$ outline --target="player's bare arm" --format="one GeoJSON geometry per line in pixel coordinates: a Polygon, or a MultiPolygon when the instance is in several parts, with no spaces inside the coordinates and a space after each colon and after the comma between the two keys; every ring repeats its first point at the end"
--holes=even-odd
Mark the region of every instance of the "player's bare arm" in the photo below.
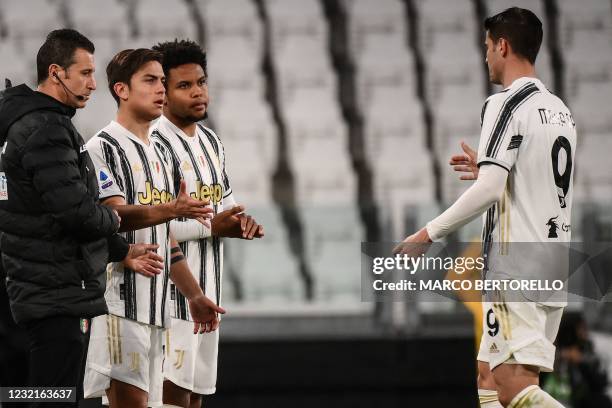
{"type": "Polygon", "coordinates": [[[170,277],[180,292],[188,299],[190,312],[194,323],[194,334],[214,331],[218,328],[219,324],[218,314],[224,314],[225,310],[221,307],[217,305],[205,295],[190,271],[184,255],[175,239],[171,238],[171,261],[170,277]]]}
{"type": "Polygon", "coordinates": [[[477,152],[466,143],[462,141],[460,145],[464,153],[464,154],[453,155],[450,160],[449,163],[457,173],[465,173],[460,176],[460,180],[477,180],[479,169],[477,165],[477,152]]]}
{"type": "Polygon", "coordinates": [[[249,239],[260,238],[264,236],[263,226],[258,224],[253,217],[244,213],[245,208],[241,205],[237,205],[237,206],[219,213],[213,218],[211,223],[212,227],[212,235],[222,237],[249,239]]]}
{"type": "Polygon", "coordinates": [[[182,181],[178,196],[173,200],[169,202],[153,206],[145,205],[127,205],[124,198],[120,196],[115,196],[109,197],[103,200],[103,204],[114,208],[120,215],[122,222],[120,228],[120,232],[136,230],[164,223],[176,218],[181,217],[196,219],[205,225],[212,215],[213,211],[206,201],[197,200],[189,196],[186,191],[186,183],[182,181]]]}

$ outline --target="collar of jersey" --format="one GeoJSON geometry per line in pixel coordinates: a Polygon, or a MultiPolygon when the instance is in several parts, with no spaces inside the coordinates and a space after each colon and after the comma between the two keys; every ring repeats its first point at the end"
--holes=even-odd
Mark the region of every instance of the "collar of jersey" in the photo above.
{"type": "Polygon", "coordinates": [[[538,78],[534,77],[521,77],[516,79],[515,79],[510,86],[504,89],[504,91],[506,91],[515,87],[518,85],[521,85],[528,82],[535,82],[539,83],[540,81],[538,78]]]}
{"type": "Polygon", "coordinates": [[[194,137],[190,137],[167,118],[163,114],[160,118],[159,124],[162,124],[169,128],[170,130],[180,137],[184,139],[189,143],[195,143],[198,139],[198,132],[200,131],[198,126],[196,126],[196,132],[194,137]]]}
{"type": "Polygon", "coordinates": [[[126,137],[148,149],[152,146],[151,139],[149,145],[145,143],[135,135],[123,126],[114,120],[112,120],[109,125],[111,132],[115,132],[120,134],[126,137]]]}

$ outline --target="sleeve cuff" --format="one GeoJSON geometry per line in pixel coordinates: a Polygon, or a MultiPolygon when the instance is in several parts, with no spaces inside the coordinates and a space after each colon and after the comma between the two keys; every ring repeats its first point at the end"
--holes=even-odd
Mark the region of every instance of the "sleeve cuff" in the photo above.
{"type": "Polygon", "coordinates": [[[511,165],[503,161],[496,159],[486,157],[488,158],[483,158],[482,160],[478,161],[477,165],[479,168],[484,164],[491,164],[496,165],[504,169],[509,172],[510,172],[511,168],[511,165]]]}
{"type": "Polygon", "coordinates": [[[211,225],[211,228],[206,228],[208,227],[203,226],[201,233],[201,238],[208,238],[212,236],[212,230],[211,232],[212,227],[211,225]]]}
{"type": "Polygon", "coordinates": [[[437,232],[432,222],[431,221],[427,223],[425,227],[429,236],[430,239],[435,242],[436,241],[440,239],[438,230],[437,232]]]}
{"type": "Polygon", "coordinates": [[[102,194],[102,192],[99,196],[99,200],[103,200],[108,198],[117,196],[125,199],[125,194],[124,194],[121,192],[110,192],[107,194],[102,194]]]}

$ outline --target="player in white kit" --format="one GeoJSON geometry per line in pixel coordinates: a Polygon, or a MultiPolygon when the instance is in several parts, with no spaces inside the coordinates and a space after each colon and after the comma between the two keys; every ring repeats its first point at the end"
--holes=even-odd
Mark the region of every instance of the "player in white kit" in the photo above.
{"type": "MultiPolygon", "coordinates": [[[[511,8],[485,21],[488,69],[491,81],[504,86],[504,90],[488,98],[483,107],[481,117],[482,127],[477,159],[468,146],[464,145],[467,156],[454,156],[451,161],[457,171],[471,172],[475,183],[447,210],[397,247],[396,252],[414,253],[410,244],[427,243],[441,238],[484,213],[483,250],[488,263],[485,269],[486,279],[522,279],[535,269],[556,272],[557,260],[546,256],[547,249],[570,241],[573,169],[576,146],[575,124],[568,108],[535,77],[534,63],[542,41],[542,26],[537,16],[525,9],[511,8]],[[530,243],[527,247],[517,243],[530,243]],[[539,249],[530,251],[531,246],[539,249]]],[[[484,328],[478,360],[479,375],[478,382],[481,407],[562,407],[552,397],[539,388],[539,371],[552,371],[555,353],[554,343],[565,303],[563,299],[540,299],[529,293],[504,293],[491,302],[483,300],[484,328]],[[505,301],[505,295],[513,295],[513,302],[505,301]]]]}
{"type": "MultiPolygon", "coordinates": [[[[188,194],[197,199],[210,200],[215,211],[210,229],[193,220],[179,221],[171,225],[172,232],[179,242],[191,270],[205,294],[219,304],[221,300],[221,286],[223,263],[223,249],[222,236],[249,239],[263,237],[263,227],[257,224],[251,216],[244,214],[244,207],[236,205],[225,167],[225,151],[220,139],[212,130],[197,122],[205,119],[209,101],[206,65],[206,54],[195,42],[174,40],[152,47],[163,54],[163,67],[166,78],[166,101],[163,114],[153,127],[152,138],[162,152],[170,157],[174,174],[174,183],[178,184],[182,178],[186,181],[188,194]]],[[[171,288],[171,295],[174,313],[166,339],[166,357],[164,361],[164,403],[185,407],[201,407],[203,395],[213,394],[216,388],[219,330],[196,337],[189,335],[192,325],[188,305],[183,295],[171,288]]]]}
{"type": "Polygon", "coordinates": [[[110,264],[107,270],[107,286],[105,296],[109,311],[108,315],[100,316],[93,321],[84,385],[85,397],[107,396],[111,407],[141,407],[162,405],[162,391],[163,331],[168,323],[168,306],[169,278],[188,300],[194,323],[191,333],[215,331],[218,326],[217,313],[225,312],[205,296],[189,270],[178,244],[171,235],[169,225],[176,216],[199,218],[202,223],[210,211],[201,209],[207,203],[187,197],[184,182],[176,193],[172,182],[173,176],[168,159],[149,138],[149,123],[161,114],[165,91],[163,83],[164,78],[160,54],[149,49],[124,50],[115,56],[107,68],[110,89],[119,106],[117,118],[90,140],[87,145],[98,174],[101,200],[118,211],[130,230],[124,234],[128,242],[148,242],[159,244],[159,253],[165,260],[162,274],[138,274],[119,263],[110,264]]]}

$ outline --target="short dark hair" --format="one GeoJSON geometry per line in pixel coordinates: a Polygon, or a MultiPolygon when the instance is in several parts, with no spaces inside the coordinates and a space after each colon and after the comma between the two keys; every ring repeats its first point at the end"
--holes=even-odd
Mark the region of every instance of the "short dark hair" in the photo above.
{"type": "Polygon", "coordinates": [[[489,33],[492,40],[496,42],[501,38],[507,39],[515,53],[527,59],[531,64],[535,64],[536,58],[541,45],[543,36],[542,23],[534,13],[529,10],[516,7],[512,7],[498,14],[485,19],[484,23],[484,27],[489,33]]]}
{"type": "Polygon", "coordinates": [[[58,29],[50,32],[47,36],[45,41],[40,48],[37,54],[37,80],[39,85],[49,77],[48,72],[50,64],[56,64],[66,69],[74,63],[74,54],[77,49],[83,49],[92,54],[95,50],[93,43],[86,37],[77,31],[72,29],[58,29]]]}
{"type": "Polygon", "coordinates": [[[198,44],[189,40],[180,40],[176,39],[173,41],[159,43],[151,48],[163,54],[163,61],[162,65],[165,76],[168,78],[170,69],[186,64],[194,63],[200,65],[207,76],[207,61],[206,54],[198,44]]]}
{"type": "Polygon", "coordinates": [[[156,61],[162,64],[162,57],[161,53],[150,49],[142,48],[136,49],[128,49],[121,51],[114,56],[109,63],[106,69],[108,81],[108,86],[111,94],[119,106],[120,100],[114,90],[114,84],[121,82],[130,85],[131,78],[145,64],[152,61],[156,61]]]}

